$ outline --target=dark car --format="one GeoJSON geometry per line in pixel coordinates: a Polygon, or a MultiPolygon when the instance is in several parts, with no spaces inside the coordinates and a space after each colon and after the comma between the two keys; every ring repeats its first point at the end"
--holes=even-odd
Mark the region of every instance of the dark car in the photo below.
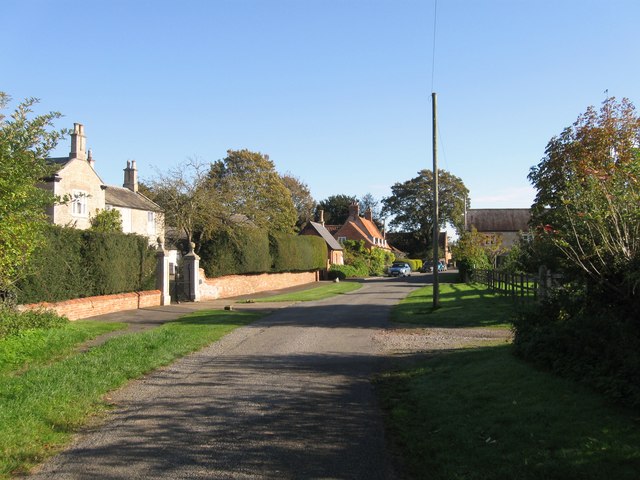
{"type": "Polygon", "coordinates": [[[404,262],[395,262],[389,267],[388,272],[390,276],[411,276],[411,268],[409,264],[404,262]]]}

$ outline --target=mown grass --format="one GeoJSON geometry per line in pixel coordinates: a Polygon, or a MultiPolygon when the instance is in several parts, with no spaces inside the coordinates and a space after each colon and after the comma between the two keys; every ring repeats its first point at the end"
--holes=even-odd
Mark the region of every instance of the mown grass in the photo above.
{"type": "Polygon", "coordinates": [[[511,355],[509,346],[462,350],[438,355],[408,370],[385,374],[378,383],[384,405],[389,413],[388,417],[392,438],[403,453],[411,477],[418,479],[443,480],[592,479],[638,479],[640,474],[640,421],[637,413],[619,409],[606,404],[604,399],[574,383],[536,370],[511,355]]]}
{"type": "Polygon", "coordinates": [[[256,299],[253,301],[258,302],[267,302],[286,301],[299,302],[320,300],[341,294],[344,294],[361,288],[361,283],[344,281],[337,283],[333,283],[324,285],[306,290],[277,295],[256,299]]]}
{"type": "Polygon", "coordinates": [[[510,319],[514,311],[514,304],[511,298],[493,293],[487,288],[478,284],[471,285],[460,283],[442,283],[440,287],[440,308],[433,310],[433,285],[428,285],[411,293],[396,306],[392,312],[390,319],[394,322],[413,324],[425,327],[478,327],[511,328],[510,319]]]}
{"type": "MultiPolygon", "coordinates": [[[[383,374],[376,383],[387,415],[387,423],[391,438],[404,459],[410,478],[436,480],[561,480],[640,479],[640,414],[610,404],[601,396],[575,383],[537,370],[511,354],[512,345],[504,345],[454,350],[416,360],[409,369],[383,374]]],[[[398,306],[394,316],[396,320],[420,325],[462,327],[502,326],[513,308],[507,299],[497,298],[479,285],[442,285],[442,308],[432,312],[429,289],[425,289],[404,305],[398,306]]]]}
{"type": "Polygon", "coordinates": [[[9,474],[23,472],[57,451],[77,428],[86,422],[88,417],[104,410],[108,406],[103,398],[105,394],[154,369],[170,363],[179,357],[199,349],[238,327],[254,321],[257,317],[256,313],[212,311],[204,311],[195,313],[146,332],[119,336],[85,353],[77,353],[58,360],[30,368],[20,375],[3,377],[0,386],[0,478],[6,478],[9,474]]]}
{"type": "Polygon", "coordinates": [[[17,334],[8,336],[0,340],[0,377],[22,373],[30,368],[52,362],[73,354],[79,344],[102,334],[125,328],[127,324],[85,321],[69,322],[60,328],[34,329],[23,330],[17,334]]]}

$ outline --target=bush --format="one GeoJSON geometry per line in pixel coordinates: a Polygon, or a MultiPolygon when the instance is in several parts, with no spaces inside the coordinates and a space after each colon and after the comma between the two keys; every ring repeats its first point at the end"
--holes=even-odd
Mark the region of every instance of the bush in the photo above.
{"type": "Polygon", "coordinates": [[[14,335],[26,330],[40,328],[58,328],[63,326],[68,323],[68,319],[58,316],[55,312],[43,310],[39,311],[28,311],[20,312],[10,308],[4,307],[0,305],[0,339],[4,338],[11,335],[14,335]]]}
{"type": "Polygon", "coordinates": [[[328,275],[328,278],[331,280],[338,278],[342,280],[346,278],[363,277],[368,276],[368,271],[367,267],[363,264],[358,266],[350,265],[337,265],[333,264],[330,268],[328,275]]]}
{"type": "Polygon", "coordinates": [[[394,254],[386,250],[378,248],[369,249],[365,247],[364,241],[360,240],[347,240],[343,242],[344,252],[345,265],[353,266],[357,274],[352,276],[380,276],[384,274],[386,266],[392,263],[395,258],[394,254]]]}
{"type": "Polygon", "coordinates": [[[328,254],[326,242],[320,237],[305,235],[299,235],[273,234],[269,236],[270,246],[270,251],[273,264],[271,269],[275,272],[289,272],[317,270],[325,268],[328,254]]]}
{"type": "Polygon", "coordinates": [[[245,227],[239,227],[229,231],[220,231],[214,237],[203,244],[200,250],[201,260],[200,264],[209,278],[227,275],[270,272],[272,263],[268,235],[260,229],[245,227]]]}
{"type": "Polygon", "coordinates": [[[149,247],[146,239],[137,235],[118,233],[105,233],[54,226],[49,226],[46,231],[46,243],[34,252],[29,275],[17,284],[17,300],[21,303],[52,302],[92,296],[144,290],[153,288],[155,283],[155,250],[149,247]]]}
{"type": "Polygon", "coordinates": [[[418,259],[404,259],[405,262],[408,263],[411,268],[412,271],[419,271],[423,264],[422,260],[418,259]]]}
{"type": "Polygon", "coordinates": [[[583,288],[560,292],[529,311],[521,313],[514,322],[514,348],[517,355],[541,367],[582,382],[618,401],[633,407],[640,407],[640,329],[637,321],[625,311],[610,305],[602,305],[592,299],[585,301],[587,294],[583,288]]]}

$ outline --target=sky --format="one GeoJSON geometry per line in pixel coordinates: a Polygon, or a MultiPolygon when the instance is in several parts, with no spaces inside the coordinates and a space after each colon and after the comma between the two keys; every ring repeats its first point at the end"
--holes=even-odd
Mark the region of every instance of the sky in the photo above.
{"type": "MultiPolygon", "coordinates": [[[[461,178],[470,191],[471,208],[529,208],[536,193],[526,178],[530,168],[542,160],[546,144],[592,105],[599,105],[607,96],[626,97],[640,107],[639,2],[635,0],[438,0],[350,0],[82,0],[3,0],[2,11],[0,89],[12,97],[9,109],[28,96],[41,99],[35,112],[60,111],[64,116],[55,126],[72,128],[74,122],[82,123],[98,174],[107,184],[121,184],[127,160],[136,160],[142,181],[194,157],[210,162],[224,158],[228,149],[247,149],[268,154],[279,172],[292,174],[308,185],[317,202],[335,194],[389,196],[393,184],[414,178],[419,170],[432,167],[432,91],[437,93],[439,166],[461,178]]],[[[71,145],[67,137],[52,156],[67,156],[71,145]]]]}

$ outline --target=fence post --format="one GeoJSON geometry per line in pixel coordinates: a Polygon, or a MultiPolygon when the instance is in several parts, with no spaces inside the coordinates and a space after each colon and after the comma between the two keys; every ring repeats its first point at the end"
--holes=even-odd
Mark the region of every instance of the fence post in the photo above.
{"type": "Polygon", "coordinates": [[[195,244],[191,243],[189,253],[183,256],[183,276],[185,283],[185,293],[188,300],[196,302],[200,301],[200,289],[199,266],[200,257],[194,252],[195,244]]]}
{"type": "Polygon", "coordinates": [[[171,302],[169,276],[169,258],[167,253],[164,249],[162,239],[158,238],[158,245],[156,255],[156,289],[161,291],[160,305],[169,305],[171,302]]]}

